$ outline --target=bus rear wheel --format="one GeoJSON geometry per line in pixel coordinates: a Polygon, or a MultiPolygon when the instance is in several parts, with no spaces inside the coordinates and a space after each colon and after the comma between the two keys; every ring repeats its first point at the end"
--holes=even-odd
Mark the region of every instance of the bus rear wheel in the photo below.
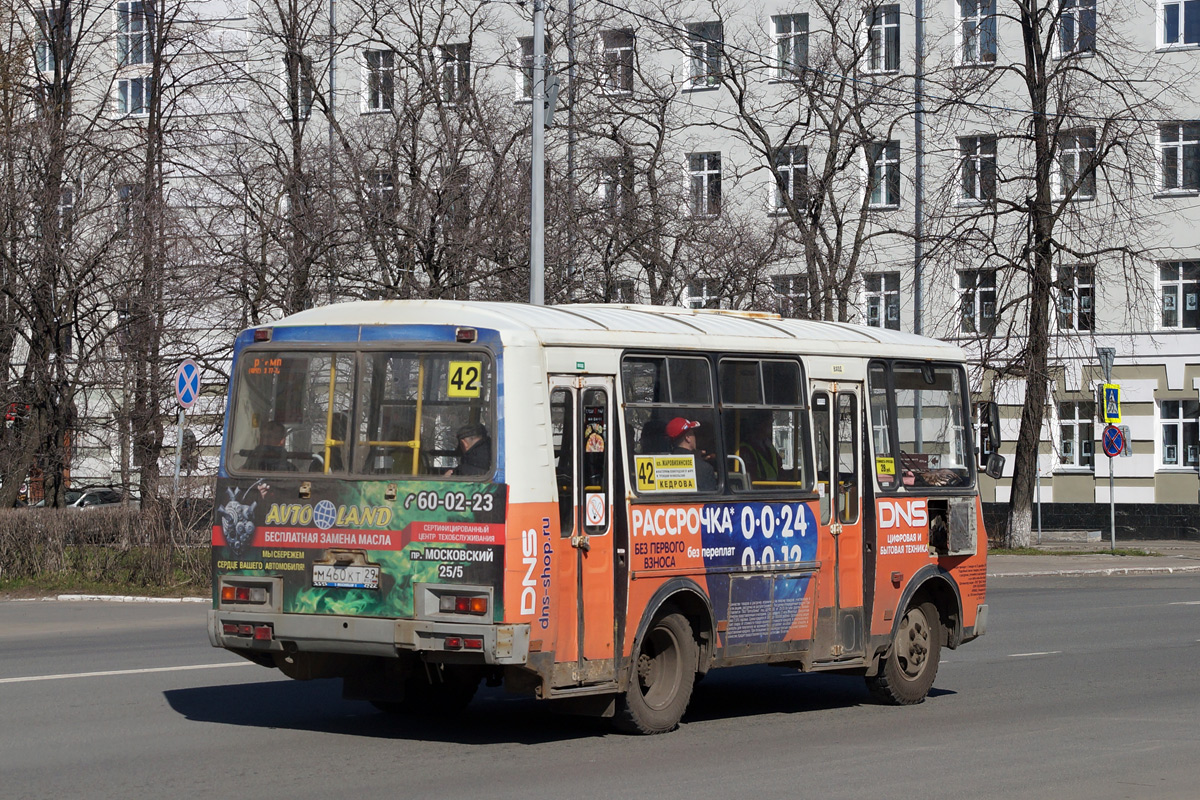
{"type": "Polygon", "coordinates": [[[938,611],[931,602],[910,605],[898,626],[891,645],[878,674],[867,678],[868,686],[876,700],[893,705],[911,705],[923,702],[932,687],[938,669],[942,632],[938,611]]]}
{"type": "Polygon", "coordinates": [[[639,646],[633,665],[628,687],[622,698],[616,722],[619,728],[631,733],[656,734],[668,732],[677,727],[689,703],[698,665],[698,649],[690,624],[681,613],[669,613],[657,619],[647,632],[639,646]]]}

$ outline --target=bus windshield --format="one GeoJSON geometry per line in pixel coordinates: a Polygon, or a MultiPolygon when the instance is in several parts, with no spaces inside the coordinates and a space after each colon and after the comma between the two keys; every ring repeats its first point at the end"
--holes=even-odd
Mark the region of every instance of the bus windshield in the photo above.
{"type": "Polygon", "coordinates": [[[227,467],[235,472],[354,474],[487,478],[493,472],[494,456],[491,438],[494,416],[494,395],[491,360],[487,353],[474,351],[436,352],[377,351],[353,352],[265,350],[247,350],[239,360],[226,458],[227,467]]]}

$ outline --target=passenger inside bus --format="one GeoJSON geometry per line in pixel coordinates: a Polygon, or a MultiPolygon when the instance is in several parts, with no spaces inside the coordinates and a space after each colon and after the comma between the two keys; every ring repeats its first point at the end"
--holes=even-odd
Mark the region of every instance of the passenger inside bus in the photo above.
{"type": "Polygon", "coordinates": [[[445,472],[446,476],[457,475],[478,475],[491,473],[492,463],[492,441],[484,424],[472,423],[460,427],[456,433],[458,444],[456,451],[459,460],[457,466],[445,472]]]}
{"type": "Polygon", "coordinates": [[[781,458],[773,443],[773,427],[772,416],[769,411],[759,411],[749,416],[743,428],[742,440],[737,447],[737,454],[745,465],[752,482],[778,481],[781,467],[781,458]]]}
{"type": "Polygon", "coordinates": [[[246,469],[262,471],[296,471],[296,467],[289,461],[285,443],[288,431],[284,425],[276,420],[271,420],[263,424],[259,431],[259,444],[251,451],[246,463],[246,469]]]}
{"type": "Polygon", "coordinates": [[[665,431],[672,443],[672,454],[692,455],[695,466],[697,491],[714,491],[717,487],[717,479],[715,469],[709,461],[713,456],[697,448],[697,430],[700,426],[700,422],[676,416],[668,422],[665,431]]]}

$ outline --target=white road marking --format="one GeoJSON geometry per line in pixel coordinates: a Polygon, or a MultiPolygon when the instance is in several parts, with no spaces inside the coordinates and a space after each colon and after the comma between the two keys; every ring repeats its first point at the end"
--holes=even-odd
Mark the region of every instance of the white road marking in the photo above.
{"type": "Polygon", "coordinates": [[[1045,651],[1041,652],[1034,652],[1013,654],[1009,654],[1009,657],[1026,657],[1050,655],[1056,654],[1060,654],[1064,651],[1045,651]]]}
{"type": "Polygon", "coordinates": [[[207,664],[152,668],[103,671],[83,673],[59,674],[5,678],[0,678],[0,684],[97,677],[155,673],[232,667],[251,666],[251,661],[207,664]]]}
{"type": "Polygon", "coordinates": [[[1200,605],[1200,600],[1196,601],[1181,601],[1168,603],[1167,605],[1173,605],[1171,606],[1180,605],[1200,605]]]}

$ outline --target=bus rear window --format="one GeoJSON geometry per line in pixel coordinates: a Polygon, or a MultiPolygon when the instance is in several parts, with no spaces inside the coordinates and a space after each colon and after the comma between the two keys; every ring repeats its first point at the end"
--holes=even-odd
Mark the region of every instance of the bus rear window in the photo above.
{"type": "Polygon", "coordinates": [[[444,353],[364,352],[354,461],[356,472],[374,474],[435,475],[450,477],[491,476],[494,463],[492,436],[494,385],[490,359],[482,352],[444,353]]]}
{"type": "Polygon", "coordinates": [[[490,476],[494,469],[491,435],[494,395],[491,360],[485,352],[435,353],[379,352],[347,353],[250,350],[239,358],[226,465],[235,472],[414,475],[448,477],[490,476]]]}
{"type": "Polygon", "coordinates": [[[348,467],[347,425],[352,408],[355,367],[353,355],[348,353],[267,351],[260,350],[243,353],[238,362],[234,415],[231,421],[227,454],[228,467],[236,471],[267,472],[345,472],[348,467]]]}

